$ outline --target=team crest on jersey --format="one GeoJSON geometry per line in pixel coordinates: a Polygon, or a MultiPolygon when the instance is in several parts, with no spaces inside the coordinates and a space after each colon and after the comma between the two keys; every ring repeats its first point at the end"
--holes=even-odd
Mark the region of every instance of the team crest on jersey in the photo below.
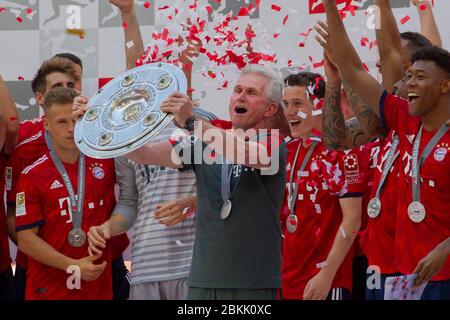
{"type": "Polygon", "coordinates": [[[438,145],[437,148],[434,153],[434,159],[439,162],[443,161],[445,158],[450,148],[448,144],[444,144],[442,145],[438,145]]]}
{"type": "Polygon", "coordinates": [[[101,167],[104,165],[96,163],[91,167],[91,172],[94,177],[99,180],[102,180],[105,176],[105,172],[103,168],[101,167]]]}
{"type": "Polygon", "coordinates": [[[26,214],[25,207],[25,192],[21,192],[16,194],[16,215],[17,217],[22,216],[26,214]]]}

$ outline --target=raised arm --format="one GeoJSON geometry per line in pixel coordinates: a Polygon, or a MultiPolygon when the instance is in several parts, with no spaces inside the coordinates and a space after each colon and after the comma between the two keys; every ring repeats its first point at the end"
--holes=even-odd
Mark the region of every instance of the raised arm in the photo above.
{"type": "Polygon", "coordinates": [[[19,123],[18,112],[15,104],[11,97],[4,81],[0,75],[0,113],[3,130],[4,138],[4,152],[9,155],[18,142],[18,137],[19,123]]]}
{"type": "Polygon", "coordinates": [[[144,46],[134,5],[134,0],[110,0],[110,3],[118,7],[121,13],[122,20],[126,27],[124,27],[125,39],[125,44],[126,62],[127,70],[134,68],[136,62],[141,56],[144,52],[144,46]]]}
{"type": "Polygon", "coordinates": [[[379,102],[384,89],[363,67],[362,63],[346,32],[338,11],[335,0],[323,0],[323,2],[326,12],[331,42],[337,65],[343,81],[348,83],[351,87],[361,98],[365,100],[376,114],[379,115],[379,102]]]}
{"type": "Polygon", "coordinates": [[[442,42],[438,27],[437,26],[433,13],[432,5],[430,0],[411,0],[412,2],[417,8],[419,16],[421,29],[421,34],[427,38],[434,45],[441,48],[442,46],[442,42]]]}
{"type": "Polygon", "coordinates": [[[380,10],[380,26],[376,26],[376,36],[380,58],[382,79],[383,79],[383,85],[389,92],[393,92],[395,83],[402,79],[404,72],[402,62],[400,33],[390,5],[390,0],[375,0],[375,4],[380,10]]]}
{"type": "Polygon", "coordinates": [[[319,22],[315,28],[319,35],[315,37],[324,49],[324,65],[325,73],[327,78],[323,122],[323,141],[328,148],[336,150],[348,150],[366,143],[383,133],[380,119],[371,109],[348,85],[344,83],[344,88],[346,91],[349,103],[356,117],[345,121],[341,108],[341,80],[339,72],[335,65],[335,58],[330,46],[328,27],[325,23],[319,22]]]}

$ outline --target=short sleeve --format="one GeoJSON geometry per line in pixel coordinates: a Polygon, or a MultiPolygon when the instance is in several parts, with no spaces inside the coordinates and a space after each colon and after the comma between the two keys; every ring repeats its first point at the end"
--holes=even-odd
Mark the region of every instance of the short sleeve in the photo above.
{"type": "Polygon", "coordinates": [[[345,153],[340,157],[339,162],[339,167],[342,168],[342,172],[344,181],[344,187],[340,194],[339,198],[362,197],[365,190],[365,180],[364,174],[366,165],[364,159],[364,153],[357,148],[345,153]]]}
{"type": "Polygon", "coordinates": [[[15,221],[16,225],[16,230],[19,231],[33,228],[45,224],[42,202],[42,196],[39,190],[41,189],[32,181],[36,181],[39,179],[34,178],[29,174],[21,174],[17,185],[16,204],[16,217],[15,221]]]}
{"type": "Polygon", "coordinates": [[[20,175],[22,168],[21,161],[18,152],[14,151],[11,155],[8,161],[5,171],[5,181],[7,196],[7,203],[14,205],[16,200],[16,191],[17,185],[20,175]]]}
{"type": "Polygon", "coordinates": [[[408,101],[404,99],[389,93],[386,90],[382,95],[380,99],[380,114],[382,122],[386,129],[389,128],[394,130],[398,132],[402,132],[402,128],[404,128],[407,120],[409,116],[408,105],[408,101]]]}
{"type": "Polygon", "coordinates": [[[139,194],[136,185],[135,179],[135,175],[134,171],[129,162],[127,158],[121,157],[115,159],[116,182],[120,189],[119,194],[119,199],[117,204],[113,212],[115,214],[119,214],[125,217],[129,222],[131,226],[136,219],[137,215],[138,204],[139,198],[139,194]]]}

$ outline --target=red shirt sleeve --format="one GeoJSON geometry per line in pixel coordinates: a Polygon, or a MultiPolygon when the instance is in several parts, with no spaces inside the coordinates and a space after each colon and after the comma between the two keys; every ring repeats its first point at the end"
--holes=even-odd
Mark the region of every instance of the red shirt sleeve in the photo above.
{"type": "Polygon", "coordinates": [[[8,161],[5,172],[6,189],[7,195],[7,203],[15,204],[16,198],[16,190],[18,181],[20,176],[20,172],[22,171],[20,158],[18,151],[13,151],[8,161]]]}
{"type": "Polygon", "coordinates": [[[28,229],[43,225],[44,223],[44,214],[42,202],[41,203],[42,197],[38,184],[36,183],[38,179],[34,178],[31,172],[20,176],[17,187],[16,202],[16,217],[15,221],[16,225],[16,230],[19,231],[28,229]]]}
{"type": "Polygon", "coordinates": [[[344,187],[339,198],[356,197],[362,197],[365,190],[365,184],[364,171],[365,165],[364,156],[364,152],[359,149],[360,148],[355,148],[349,152],[342,155],[339,159],[339,166],[342,171],[344,182],[344,187]]]}
{"type": "Polygon", "coordinates": [[[405,125],[407,121],[408,117],[410,117],[408,107],[408,101],[385,91],[382,96],[380,100],[380,114],[382,121],[386,128],[389,128],[394,130],[401,134],[405,133],[405,125]]]}

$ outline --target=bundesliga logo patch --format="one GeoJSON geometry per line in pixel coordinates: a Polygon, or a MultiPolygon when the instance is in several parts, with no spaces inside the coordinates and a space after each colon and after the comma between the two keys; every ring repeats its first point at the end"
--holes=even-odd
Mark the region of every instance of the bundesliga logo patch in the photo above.
{"type": "Polygon", "coordinates": [[[105,174],[104,170],[100,165],[96,163],[91,169],[92,176],[99,180],[102,180],[104,178],[105,174]]]}
{"type": "Polygon", "coordinates": [[[17,217],[22,216],[26,214],[25,207],[25,193],[23,192],[21,192],[16,194],[16,215],[17,217]]]}

